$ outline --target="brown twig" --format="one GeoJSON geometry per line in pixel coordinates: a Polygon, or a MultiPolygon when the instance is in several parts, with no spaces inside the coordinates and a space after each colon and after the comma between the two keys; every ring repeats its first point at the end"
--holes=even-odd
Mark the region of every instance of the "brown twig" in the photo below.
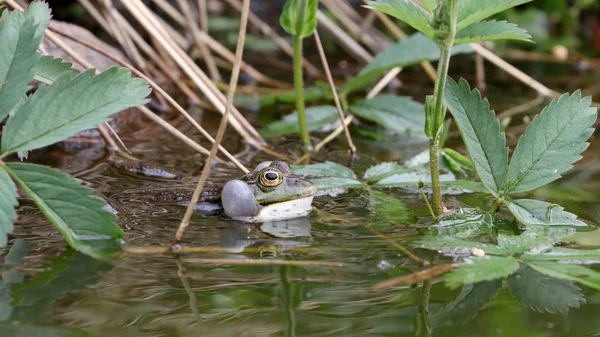
{"type": "Polygon", "coordinates": [[[505,118],[514,116],[530,110],[544,102],[545,96],[540,95],[533,99],[527,102],[510,108],[498,114],[497,118],[501,120],[505,118]]]}
{"type": "Polygon", "coordinates": [[[203,169],[197,185],[189,204],[172,243],[173,246],[178,244],[181,240],[186,228],[189,226],[190,219],[193,213],[204,185],[209,175],[212,166],[210,164],[218,151],[219,145],[223,138],[228,122],[228,118],[233,106],[233,101],[240,71],[241,63],[244,47],[250,2],[250,0],[244,0],[237,45],[236,50],[234,66],[230,81],[229,90],[227,94],[226,108],[220,123],[214,143],[211,149],[208,161],[209,164],[205,165],[203,169]]]}
{"type": "Polygon", "coordinates": [[[383,290],[399,285],[410,285],[419,283],[433,278],[448,272],[457,266],[454,264],[446,264],[442,265],[436,266],[423,270],[410,274],[387,280],[379,283],[373,286],[372,290],[379,291],[383,290]]]}
{"type": "Polygon", "coordinates": [[[203,323],[202,318],[198,310],[196,296],[193,291],[191,287],[188,279],[187,272],[180,258],[177,258],[176,262],[178,269],[177,274],[181,281],[188,296],[190,309],[192,312],[197,322],[199,328],[194,329],[196,336],[202,336],[203,323]]]}
{"type": "Polygon", "coordinates": [[[345,125],[344,120],[344,112],[341,106],[340,102],[330,69],[327,60],[319,35],[317,30],[315,30],[314,35],[317,47],[322,63],[326,75],[328,80],[335,104],[337,109],[339,118],[342,125],[349,148],[352,153],[356,153],[356,148],[353,142],[347,126],[345,125]]]}

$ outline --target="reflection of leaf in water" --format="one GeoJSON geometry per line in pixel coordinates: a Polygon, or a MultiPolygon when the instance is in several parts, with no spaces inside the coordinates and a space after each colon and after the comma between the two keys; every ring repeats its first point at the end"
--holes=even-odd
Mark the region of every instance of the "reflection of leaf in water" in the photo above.
{"type": "Polygon", "coordinates": [[[103,273],[112,269],[112,265],[104,262],[99,261],[85,255],[70,250],[63,253],[53,260],[51,266],[45,271],[39,273],[27,283],[19,284],[12,287],[14,296],[13,305],[14,310],[11,319],[31,321],[41,318],[49,312],[57,299],[70,292],[87,288],[99,282],[103,273]]]}
{"type": "Polygon", "coordinates": [[[475,283],[483,281],[498,279],[504,278],[514,273],[519,267],[519,263],[514,257],[488,256],[483,257],[472,258],[470,263],[466,263],[446,274],[445,283],[449,288],[456,288],[462,284],[475,283]]]}
{"type": "Polygon", "coordinates": [[[585,304],[585,299],[580,290],[572,281],[568,280],[555,278],[538,272],[525,264],[521,264],[519,270],[507,279],[507,285],[512,295],[523,304],[539,312],[562,313],[567,313],[570,308],[579,308],[581,304],[585,304]]]}
{"type": "Polygon", "coordinates": [[[370,198],[371,211],[369,217],[369,224],[372,226],[378,223],[385,222],[390,222],[398,224],[409,224],[414,222],[414,218],[411,214],[407,206],[400,200],[378,190],[371,190],[371,200],[370,198]]]}
{"type": "MultiPolygon", "coordinates": [[[[0,282],[0,322],[8,320],[12,313],[12,308],[11,304],[12,300],[12,294],[10,288],[10,284],[20,283],[23,281],[24,275],[20,272],[9,270],[2,271],[2,279],[0,282]]],[[[26,241],[22,239],[16,239],[8,253],[4,259],[4,265],[10,267],[18,267],[24,265],[23,258],[27,256],[29,249],[29,247],[26,241]]]]}
{"type": "Polygon", "coordinates": [[[454,301],[445,306],[431,316],[431,323],[434,330],[450,327],[466,322],[472,318],[496,297],[503,284],[502,280],[493,280],[481,282],[474,284],[465,284],[461,292],[454,301]]]}
{"type": "Polygon", "coordinates": [[[84,337],[89,335],[83,331],[64,328],[41,326],[15,325],[4,323],[0,325],[0,331],[2,331],[2,336],[5,337],[84,337]]]}

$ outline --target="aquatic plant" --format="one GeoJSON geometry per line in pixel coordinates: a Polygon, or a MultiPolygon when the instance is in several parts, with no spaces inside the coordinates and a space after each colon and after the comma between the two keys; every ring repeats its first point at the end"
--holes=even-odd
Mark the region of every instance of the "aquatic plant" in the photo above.
{"type": "Polygon", "coordinates": [[[57,228],[71,247],[91,255],[99,255],[101,251],[119,248],[124,234],[115,224],[117,217],[105,208],[106,202],[94,195],[91,188],[82,185],[80,181],[47,166],[24,163],[2,161],[13,153],[25,158],[29,151],[41,148],[63,140],[81,131],[92,128],[109,120],[109,116],[124,109],[145,104],[150,91],[146,82],[140,79],[132,78],[129,69],[110,68],[98,74],[92,69],[81,73],[60,59],[40,55],[37,50],[51,18],[47,3],[34,1],[25,11],[4,11],[0,23],[0,41],[3,46],[0,50],[0,121],[8,117],[2,132],[0,158],[0,247],[7,245],[6,235],[12,232],[12,224],[16,217],[14,208],[18,203],[17,185],[29,196],[42,212],[57,228]],[[30,96],[25,95],[32,79],[43,83],[30,96]]]}

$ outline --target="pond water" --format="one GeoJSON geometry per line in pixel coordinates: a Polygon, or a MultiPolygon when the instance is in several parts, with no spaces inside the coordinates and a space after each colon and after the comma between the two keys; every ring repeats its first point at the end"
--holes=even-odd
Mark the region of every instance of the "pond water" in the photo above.
{"type": "MultiPolygon", "coordinates": [[[[511,285],[514,279],[490,281],[451,290],[439,276],[416,285],[401,285],[381,290],[372,288],[377,284],[394,277],[413,273],[427,268],[404,253],[403,247],[408,247],[421,259],[440,265],[451,263],[456,259],[410,246],[428,230],[431,220],[421,199],[410,189],[349,189],[335,195],[316,196],[314,203],[315,210],[306,218],[267,225],[238,223],[221,217],[195,214],[182,242],[185,247],[204,247],[207,252],[176,256],[126,253],[111,261],[99,261],[67,249],[60,236],[31,203],[23,201],[19,209],[20,217],[9,247],[17,247],[9,254],[4,248],[4,266],[0,288],[0,336],[153,336],[428,336],[594,336],[599,330],[600,292],[579,284],[542,277],[529,270],[521,270],[521,277],[529,277],[521,289],[511,285]],[[520,301],[513,293],[533,291],[527,285],[547,290],[548,302],[520,301]],[[400,200],[394,211],[379,215],[372,199],[381,196],[400,200]],[[265,265],[243,264],[257,259],[263,261],[303,261],[306,265],[265,265]],[[568,301],[573,307],[567,312],[549,313],[552,302],[568,301]],[[231,259],[237,263],[216,263],[207,259],[231,259]]],[[[44,153],[38,161],[64,170],[87,182],[119,210],[119,224],[127,234],[127,247],[167,246],[171,241],[185,208],[152,205],[122,197],[120,192],[158,181],[151,178],[128,175],[110,166],[108,155],[96,148],[71,156],[44,153]]],[[[591,156],[563,179],[535,193],[536,197],[559,203],[589,222],[600,220],[598,181],[600,169],[593,154],[600,144],[596,141],[585,154],[591,156]]],[[[312,162],[333,161],[350,167],[360,177],[369,166],[382,161],[403,160],[427,148],[423,141],[400,139],[383,142],[357,139],[359,153],[353,160],[348,157],[341,140],[311,158],[312,162]]],[[[199,175],[203,160],[153,126],[147,130],[129,134],[123,138],[136,156],[168,166],[173,165],[187,175],[199,175]]],[[[224,145],[249,167],[273,158],[265,154],[246,149],[235,136],[224,145]]],[[[490,210],[492,201],[483,194],[446,195],[447,207],[477,207],[490,210]]],[[[597,248],[600,237],[597,231],[584,231],[565,239],[574,247],[597,248]]],[[[212,181],[223,181],[239,175],[238,170],[220,165],[215,167],[211,176],[212,181]]],[[[299,154],[299,141],[294,137],[274,139],[274,147],[299,154]]],[[[500,98],[511,90],[495,92],[492,85],[490,100],[509,105],[500,98]]],[[[205,117],[206,124],[216,124],[215,114],[205,117]]],[[[477,239],[488,242],[490,236],[484,233],[477,239]]]]}

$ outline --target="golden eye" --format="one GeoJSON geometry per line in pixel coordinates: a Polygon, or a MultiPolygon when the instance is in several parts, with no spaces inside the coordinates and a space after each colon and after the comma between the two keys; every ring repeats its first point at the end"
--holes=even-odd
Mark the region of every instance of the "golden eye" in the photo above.
{"type": "Polygon", "coordinates": [[[282,178],[280,173],[276,171],[271,170],[267,170],[261,174],[261,183],[266,186],[269,187],[273,187],[277,186],[282,182],[282,178]]]}

